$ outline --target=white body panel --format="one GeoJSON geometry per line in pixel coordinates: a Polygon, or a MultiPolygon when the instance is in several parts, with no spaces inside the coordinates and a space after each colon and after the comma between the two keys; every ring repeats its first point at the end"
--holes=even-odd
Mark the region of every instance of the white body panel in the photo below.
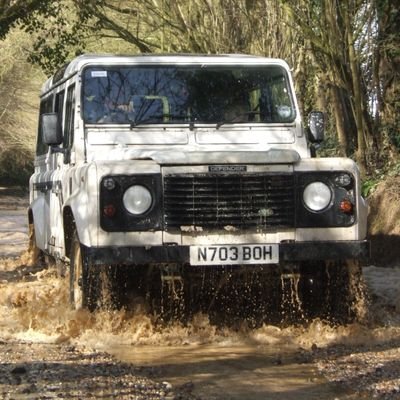
{"type": "Polygon", "coordinates": [[[81,114],[82,108],[80,91],[83,67],[90,65],[230,65],[279,65],[287,71],[292,92],[294,92],[287,64],[280,60],[241,56],[212,57],[208,56],[182,56],[110,57],[82,56],[71,62],[63,74],[65,78],[56,83],[52,77],[44,86],[42,91],[43,99],[75,85],[73,132],[73,143],[69,149],[70,159],[66,161],[65,154],[52,152],[49,147],[47,154],[36,156],[35,171],[30,183],[31,195],[30,199],[38,247],[56,257],[67,258],[65,243],[65,215],[72,216],[81,243],[87,247],[96,248],[140,246],[149,247],[173,243],[184,246],[213,244],[218,245],[321,241],[352,241],[365,239],[367,207],[360,193],[360,181],[358,169],[352,160],[340,158],[323,159],[311,157],[296,100],[293,95],[293,105],[297,114],[291,123],[272,124],[248,123],[244,124],[226,123],[220,126],[213,124],[152,125],[132,127],[128,125],[85,125],[81,114]],[[355,205],[357,216],[355,223],[348,227],[271,228],[267,231],[252,230],[236,231],[228,228],[216,231],[182,229],[178,231],[153,230],[108,232],[100,227],[100,183],[105,176],[139,174],[186,174],[207,173],[209,165],[246,165],[247,172],[262,173],[282,173],[286,174],[315,171],[346,171],[355,177],[355,205]]]}

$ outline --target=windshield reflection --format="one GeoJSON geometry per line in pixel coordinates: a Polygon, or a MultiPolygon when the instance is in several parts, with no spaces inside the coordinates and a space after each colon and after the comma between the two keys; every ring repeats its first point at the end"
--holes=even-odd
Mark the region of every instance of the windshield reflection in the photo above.
{"type": "Polygon", "coordinates": [[[219,126],[225,123],[284,123],[294,121],[295,114],[287,76],[285,70],[278,66],[217,66],[187,67],[163,65],[159,66],[143,66],[125,67],[119,66],[89,67],[84,70],[83,93],[83,118],[87,124],[130,124],[134,126],[142,124],[173,124],[214,123],[219,126]]]}

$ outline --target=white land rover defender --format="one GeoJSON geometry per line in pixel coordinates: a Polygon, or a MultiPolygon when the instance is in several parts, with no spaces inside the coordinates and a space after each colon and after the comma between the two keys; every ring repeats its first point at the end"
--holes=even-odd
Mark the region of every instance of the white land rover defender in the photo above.
{"type": "Polygon", "coordinates": [[[44,254],[70,266],[70,297],[73,307],[93,309],[102,304],[104,280],[110,285],[115,300],[128,297],[130,292],[148,298],[164,287],[174,302],[180,293],[192,309],[209,311],[218,305],[230,316],[236,315],[232,303],[237,300],[241,309],[253,308],[252,316],[264,318],[269,303],[278,308],[285,302],[284,287],[287,279],[295,286],[299,308],[308,316],[334,314],[340,305],[348,316],[354,315],[354,279],[359,273],[359,260],[368,257],[369,245],[365,239],[367,208],[361,196],[359,172],[353,160],[342,158],[315,158],[312,144],[323,140],[323,113],[311,112],[307,129],[303,126],[288,66],[283,60],[241,55],[204,56],[200,55],[165,55],[109,56],[85,55],[75,58],[46,82],[41,93],[40,116],[34,173],[30,180],[29,222],[34,246],[44,254]],[[273,280],[281,289],[269,285],[273,280]]]}

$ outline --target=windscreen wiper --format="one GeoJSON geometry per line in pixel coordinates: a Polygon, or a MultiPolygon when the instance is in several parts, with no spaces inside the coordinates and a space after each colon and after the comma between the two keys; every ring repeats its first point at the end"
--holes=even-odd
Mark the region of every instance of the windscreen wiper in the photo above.
{"type": "MultiPolygon", "coordinates": [[[[144,125],[152,124],[152,123],[156,124],[160,124],[164,123],[171,124],[175,123],[178,120],[186,120],[187,117],[178,115],[164,114],[160,115],[158,115],[155,117],[153,116],[148,118],[131,120],[130,123],[130,128],[132,129],[139,126],[144,125]]],[[[187,121],[190,126],[191,126],[192,122],[193,121],[187,121]]]]}
{"type": "Polygon", "coordinates": [[[147,125],[152,123],[150,122],[155,122],[155,119],[153,118],[145,118],[147,119],[131,120],[130,123],[130,129],[132,129],[139,126],[143,125],[147,125]]]}

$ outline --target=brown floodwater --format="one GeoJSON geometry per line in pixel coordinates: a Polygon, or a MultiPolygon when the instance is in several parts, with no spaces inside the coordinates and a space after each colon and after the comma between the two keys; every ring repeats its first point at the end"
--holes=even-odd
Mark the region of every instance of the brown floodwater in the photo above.
{"type": "MultiPolygon", "coordinates": [[[[279,326],[264,324],[260,327],[251,329],[244,323],[233,328],[211,324],[206,314],[197,314],[187,323],[174,322],[166,324],[158,324],[156,316],[148,313],[140,305],[133,310],[99,311],[93,314],[83,311],[71,311],[68,302],[68,278],[59,278],[54,270],[23,267],[25,260],[24,255],[20,258],[0,258],[0,340],[12,343],[16,341],[35,343],[67,343],[110,353],[118,359],[144,368],[153,378],[169,382],[174,386],[184,385],[202,399],[354,399],[353,394],[334,384],[328,382],[318,371],[317,365],[312,356],[315,349],[328,348],[332,345],[341,344],[348,346],[389,341],[400,335],[400,322],[398,305],[400,289],[400,268],[381,269],[371,266],[364,269],[365,280],[375,297],[372,321],[368,325],[356,323],[344,326],[333,326],[317,319],[308,323],[279,326]]],[[[26,244],[26,228],[24,216],[20,211],[0,212],[2,222],[0,250],[5,249],[1,256],[8,256],[22,250],[26,244]]]]}
{"type": "Polygon", "coordinates": [[[250,399],[254,400],[269,399],[323,399],[345,398],[349,394],[335,385],[329,384],[318,372],[314,364],[306,364],[306,358],[302,361],[298,350],[290,350],[280,346],[262,346],[244,342],[233,344],[212,343],[200,345],[172,346],[152,346],[130,347],[119,345],[109,346],[108,351],[120,360],[152,368],[155,376],[169,382],[174,386],[193,385],[193,393],[198,395],[205,399],[250,399]]]}
{"type": "MultiPolygon", "coordinates": [[[[250,329],[245,323],[240,327],[230,328],[211,324],[206,314],[196,314],[188,324],[176,322],[160,325],[155,316],[147,314],[140,308],[129,311],[99,311],[93,314],[87,312],[70,310],[67,299],[67,279],[58,278],[55,271],[44,270],[24,275],[23,279],[14,276],[10,281],[3,280],[0,284],[0,340],[11,342],[16,341],[36,343],[67,343],[112,354],[119,360],[141,366],[155,379],[170,382],[173,386],[188,385],[193,393],[204,399],[353,399],[352,394],[339,386],[328,382],[319,372],[312,355],[313,349],[328,347],[333,344],[355,345],[389,340],[400,335],[397,325],[383,327],[377,326],[373,329],[359,324],[334,327],[317,319],[306,325],[290,325],[283,327],[265,324],[256,329],[250,329]]],[[[20,262],[15,261],[2,262],[3,273],[13,273],[20,262]]]]}

